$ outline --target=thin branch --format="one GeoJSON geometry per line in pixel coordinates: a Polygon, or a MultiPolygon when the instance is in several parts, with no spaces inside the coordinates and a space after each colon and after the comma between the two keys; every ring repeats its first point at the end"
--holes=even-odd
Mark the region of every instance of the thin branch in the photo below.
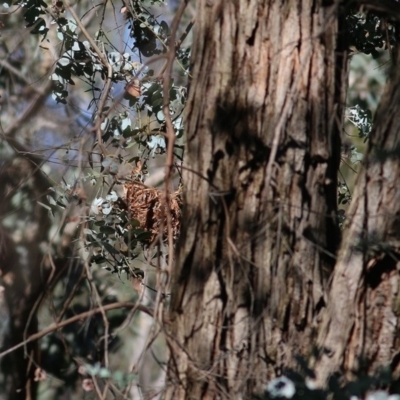
{"type": "Polygon", "coordinates": [[[179,40],[176,44],[175,46],[175,50],[179,50],[183,42],[186,38],[187,36],[190,32],[195,22],[195,17],[193,17],[187,26],[185,30],[182,34],[179,40]]]}
{"type": "Polygon", "coordinates": [[[102,310],[107,311],[122,308],[134,308],[147,314],[153,317],[153,310],[145,306],[138,304],[130,302],[116,302],[81,313],[61,322],[56,322],[51,324],[46,328],[39,332],[30,336],[24,341],[6,350],[0,354],[0,359],[18,349],[24,346],[28,343],[38,340],[47,335],[57,330],[73,323],[90,317],[94,315],[102,312],[102,310]]]}
{"type": "Polygon", "coordinates": [[[37,93],[41,95],[42,91],[30,82],[25,74],[24,74],[19,70],[12,65],[6,60],[0,59],[0,64],[3,68],[7,70],[12,74],[17,77],[21,80],[30,88],[37,93]]]}
{"type": "Polygon", "coordinates": [[[68,0],[66,0],[65,3],[66,7],[72,16],[75,20],[82,33],[88,41],[95,52],[101,61],[103,65],[107,68],[107,79],[105,87],[101,94],[100,101],[98,106],[96,123],[95,124],[94,130],[96,133],[97,141],[103,155],[106,156],[107,152],[102,140],[101,125],[104,119],[103,112],[106,101],[108,96],[111,89],[112,72],[112,67],[107,58],[99,48],[94,41],[71,6],[68,0]]]}
{"type": "MultiPolygon", "coordinates": [[[[94,295],[96,301],[100,310],[102,316],[104,327],[104,355],[105,367],[107,368],[109,367],[108,346],[109,327],[109,323],[103,306],[101,302],[101,299],[96,286],[93,282],[93,278],[92,274],[91,269],[88,262],[86,260],[85,265],[85,269],[89,284],[91,290],[94,295]]],[[[83,228],[81,231],[81,235],[83,235],[83,228]]],[[[83,236],[81,239],[83,243],[84,241],[83,236]]]]}
{"type": "Polygon", "coordinates": [[[396,20],[400,20],[400,5],[392,0],[382,0],[378,1],[374,0],[354,0],[348,3],[350,4],[355,3],[366,8],[368,10],[372,10],[373,12],[377,12],[385,14],[386,16],[396,20]]]}
{"type": "MultiPolygon", "coordinates": [[[[190,32],[195,22],[195,17],[193,17],[187,26],[185,30],[181,36],[179,40],[175,45],[175,52],[177,52],[180,48],[183,42],[186,38],[187,36],[190,32]]],[[[159,75],[163,75],[165,73],[168,63],[168,59],[165,64],[163,66],[159,74],[159,75]]],[[[173,26],[171,26],[172,33],[173,33],[173,26]]],[[[172,42],[172,34],[171,35],[170,41],[172,42]]],[[[176,36],[176,32],[175,30],[174,39],[176,36]]],[[[186,4],[187,6],[187,1],[186,4]]]]}
{"type": "Polygon", "coordinates": [[[179,7],[171,25],[171,30],[170,45],[163,82],[163,109],[166,125],[167,149],[166,162],[165,167],[166,171],[165,176],[165,208],[167,216],[168,242],[170,254],[168,261],[168,268],[169,274],[172,270],[173,256],[173,243],[172,220],[169,197],[169,191],[172,178],[172,174],[174,163],[174,148],[176,137],[169,109],[169,91],[173,64],[176,52],[176,35],[179,23],[189,0],[184,0],[179,7]]]}

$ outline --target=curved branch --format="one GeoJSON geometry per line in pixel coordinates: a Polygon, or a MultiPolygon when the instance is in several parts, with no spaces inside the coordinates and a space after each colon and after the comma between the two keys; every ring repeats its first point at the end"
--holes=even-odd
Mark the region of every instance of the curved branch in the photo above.
{"type": "Polygon", "coordinates": [[[92,310],[76,315],[61,322],[57,322],[50,325],[46,328],[39,332],[30,336],[24,341],[6,350],[0,354],[0,359],[18,349],[24,346],[28,343],[38,340],[50,333],[66,326],[73,323],[78,321],[92,316],[103,311],[108,311],[121,308],[134,308],[147,314],[153,317],[154,314],[152,309],[149,308],[142,305],[130,302],[116,302],[100,307],[98,307],[92,310]]]}

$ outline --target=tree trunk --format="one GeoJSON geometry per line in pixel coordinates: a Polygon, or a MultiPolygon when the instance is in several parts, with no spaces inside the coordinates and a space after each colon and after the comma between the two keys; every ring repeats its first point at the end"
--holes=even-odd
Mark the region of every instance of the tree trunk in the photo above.
{"type": "Polygon", "coordinates": [[[346,371],[363,367],[364,372],[373,373],[379,366],[389,366],[396,376],[400,376],[400,330],[399,325],[400,303],[399,277],[400,263],[400,141],[400,70],[396,62],[377,113],[370,139],[363,169],[359,174],[351,205],[347,215],[348,223],[331,284],[329,305],[319,339],[320,344],[325,350],[316,368],[319,382],[324,383],[331,373],[343,367],[346,371]]]}
{"type": "Polygon", "coordinates": [[[183,224],[172,281],[170,348],[171,354],[168,370],[167,399],[246,398],[261,387],[283,367],[293,365],[294,355],[307,355],[316,336],[320,315],[325,303],[325,288],[334,264],[334,256],[340,237],[336,221],[336,177],[340,154],[339,129],[345,90],[344,55],[337,52],[338,9],[322,1],[300,0],[287,1],[281,0],[215,1],[199,0],[196,18],[196,30],[192,56],[192,79],[186,111],[187,146],[184,173],[185,186],[183,224]]]}
{"type": "MultiPolygon", "coordinates": [[[[50,263],[48,257],[44,256],[41,246],[47,242],[47,237],[50,227],[49,212],[37,202],[47,203],[45,196],[50,185],[38,167],[40,161],[34,156],[27,156],[25,160],[15,156],[12,162],[5,163],[0,171],[0,208],[2,216],[13,213],[15,219],[23,218],[26,224],[27,235],[21,238],[19,244],[26,252],[26,259],[19,254],[15,243],[5,229],[0,226],[0,282],[4,290],[3,312],[8,316],[1,330],[1,352],[21,343],[29,336],[38,332],[38,323],[36,315],[38,306],[37,302],[44,294],[47,288],[48,278],[56,273],[51,267],[58,262],[50,263]],[[16,213],[12,207],[10,197],[16,188],[34,200],[31,212],[25,211],[22,206],[16,213]]],[[[35,372],[40,366],[39,359],[39,347],[37,342],[32,342],[23,347],[16,350],[0,359],[0,369],[4,377],[3,385],[0,385],[0,395],[9,400],[32,400],[36,398],[38,384],[35,372]]]]}
{"type": "MultiPolygon", "coordinates": [[[[28,304],[28,296],[25,295],[28,286],[25,280],[19,264],[18,256],[15,250],[15,244],[3,229],[0,229],[0,275],[4,291],[3,308],[2,312],[7,315],[2,322],[2,344],[0,351],[4,350],[24,341],[29,334],[37,332],[37,322],[35,315],[31,315],[32,307],[32,302],[28,304]],[[27,320],[31,320],[28,327],[27,320]]],[[[37,343],[30,343],[24,348],[18,349],[4,358],[0,360],[0,364],[1,370],[4,375],[4,380],[3,385],[0,385],[0,398],[11,400],[22,400],[35,398],[35,393],[37,388],[37,384],[34,380],[34,373],[35,367],[33,362],[37,357],[37,343]]]]}

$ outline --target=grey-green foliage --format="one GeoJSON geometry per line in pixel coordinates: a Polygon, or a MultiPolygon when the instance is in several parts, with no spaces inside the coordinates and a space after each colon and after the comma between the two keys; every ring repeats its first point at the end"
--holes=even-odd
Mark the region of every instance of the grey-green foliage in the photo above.
{"type": "MultiPolygon", "coordinates": [[[[164,5],[164,1],[134,1],[130,3],[129,9],[121,2],[122,9],[131,41],[129,45],[130,51],[119,52],[101,27],[92,38],[112,67],[112,85],[129,83],[138,78],[142,91],[140,98],[133,97],[126,91],[124,97],[136,112],[146,111],[149,118],[155,118],[161,125],[165,124],[165,118],[161,111],[163,103],[162,76],[154,76],[154,70],[146,66],[145,58],[166,53],[169,47],[170,28],[166,21],[158,17],[156,6],[164,5]]],[[[103,63],[99,54],[93,49],[88,40],[80,39],[78,24],[73,18],[67,16],[61,0],[60,4],[54,3],[50,8],[43,0],[22,0],[13,3],[23,6],[26,26],[35,28],[30,33],[42,35],[42,40],[46,39],[48,28],[42,16],[49,15],[57,27],[57,36],[60,42],[52,45],[63,48],[61,54],[50,77],[53,83],[53,98],[56,102],[66,104],[70,85],[75,85],[76,78],[84,81],[94,97],[89,105],[93,110],[94,118],[96,114],[96,108],[108,76],[107,66],[103,63]]],[[[105,129],[103,138],[105,142],[112,136],[122,134],[125,138],[135,136],[141,145],[150,144],[150,149],[163,148],[162,140],[154,140],[146,126],[126,126],[128,116],[110,116],[110,129],[105,129]],[[141,135],[145,131],[146,138],[141,135]]],[[[181,120],[176,121],[181,115],[185,101],[185,86],[172,84],[170,91],[170,111],[175,121],[174,125],[178,136],[182,135],[183,126],[181,120]]],[[[191,49],[178,47],[175,54],[183,75],[188,75],[188,57],[191,49]]]]}
{"type": "MultiPolygon", "coordinates": [[[[156,5],[160,6],[163,2],[153,0],[151,9],[146,7],[146,2],[133,1],[128,8],[121,2],[122,9],[131,41],[123,53],[119,52],[101,28],[93,38],[99,48],[103,50],[112,69],[112,85],[116,88],[123,85],[127,88],[133,83],[139,87],[138,96],[133,96],[128,89],[123,91],[123,96],[118,100],[126,109],[122,112],[110,102],[102,111],[108,114],[101,123],[102,140],[110,151],[110,156],[102,156],[100,162],[100,171],[94,171],[85,178],[95,183],[117,175],[120,165],[133,164],[140,159],[144,160],[161,155],[166,152],[166,119],[164,113],[164,96],[168,96],[170,117],[177,139],[182,137],[184,128],[182,115],[186,99],[186,91],[185,80],[188,74],[190,48],[178,47],[176,53],[178,72],[184,79],[182,84],[176,86],[172,78],[169,91],[165,93],[162,76],[157,76],[151,65],[147,66],[145,58],[165,54],[171,45],[169,41],[170,29],[166,21],[158,17],[156,5]],[[127,152],[126,156],[114,156],[121,148],[127,152]]],[[[139,228],[137,221],[131,220],[128,212],[114,191],[108,194],[96,196],[92,204],[92,213],[84,220],[88,225],[85,230],[86,244],[92,255],[91,262],[101,265],[108,270],[118,273],[129,270],[132,262],[141,252],[141,246],[148,242],[150,234],[139,228]]],[[[94,95],[89,105],[93,110],[93,120],[97,119],[97,105],[108,77],[108,70],[87,40],[80,40],[76,21],[61,14],[53,15],[57,24],[58,39],[62,45],[63,51],[51,76],[53,84],[53,99],[60,103],[67,103],[69,85],[74,85],[77,78],[83,80],[94,95]]],[[[178,142],[175,153],[178,158],[182,156],[182,150],[178,142]]],[[[62,198],[57,198],[60,206],[63,202],[62,198]]]]}
{"type": "Polygon", "coordinates": [[[358,132],[359,137],[364,139],[364,141],[368,140],[370,134],[372,129],[372,114],[370,110],[364,108],[359,104],[355,105],[357,106],[347,108],[347,119],[358,129],[359,133],[358,132]]]}
{"type": "Polygon", "coordinates": [[[396,39],[395,29],[393,24],[388,23],[388,20],[377,15],[371,12],[359,12],[359,9],[355,8],[350,8],[347,13],[345,26],[347,37],[349,47],[354,47],[359,51],[365,54],[371,54],[374,56],[379,56],[379,49],[383,48],[387,49],[395,43],[396,39]]]}

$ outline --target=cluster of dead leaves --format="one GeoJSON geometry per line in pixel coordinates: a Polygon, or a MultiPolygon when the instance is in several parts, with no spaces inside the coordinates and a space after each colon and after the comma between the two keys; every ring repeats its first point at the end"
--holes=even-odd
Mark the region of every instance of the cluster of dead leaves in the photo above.
{"type": "MultiPolygon", "coordinates": [[[[167,215],[168,211],[165,196],[165,192],[154,188],[145,186],[141,181],[132,181],[124,184],[124,200],[127,205],[131,218],[137,220],[140,228],[152,234],[150,242],[155,241],[161,233],[166,241],[168,237],[168,222],[167,215]]],[[[171,224],[174,242],[175,243],[180,234],[181,214],[182,201],[180,188],[169,196],[169,210],[171,217],[171,224]]]]}

